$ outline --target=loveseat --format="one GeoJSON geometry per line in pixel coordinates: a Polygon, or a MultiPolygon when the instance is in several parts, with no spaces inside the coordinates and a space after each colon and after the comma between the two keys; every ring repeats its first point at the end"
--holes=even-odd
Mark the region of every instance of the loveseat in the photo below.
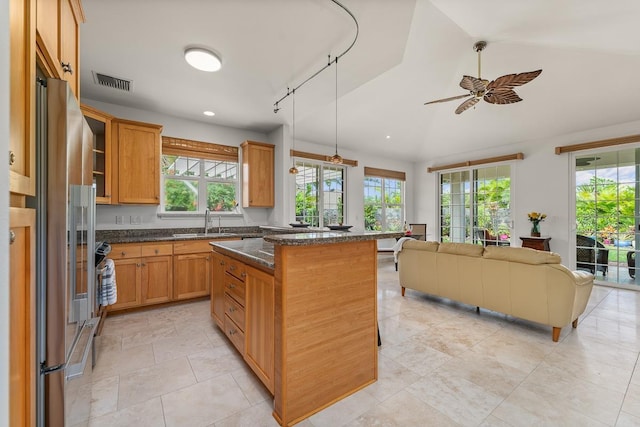
{"type": "Polygon", "coordinates": [[[571,271],[561,264],[561,259],[558,254],[526,248],[491,246],[484,247],[473,244],[407,240],[398,255],[399,278],[403,297],[407,288],[447,298],[474,306],[500,312],[527,320],[551,326],[553,341],[558,341],[561,329],[569,323],[577,327],[578,317],[584,312],[593,286],[594,275],[583,271],[571,271]]]}

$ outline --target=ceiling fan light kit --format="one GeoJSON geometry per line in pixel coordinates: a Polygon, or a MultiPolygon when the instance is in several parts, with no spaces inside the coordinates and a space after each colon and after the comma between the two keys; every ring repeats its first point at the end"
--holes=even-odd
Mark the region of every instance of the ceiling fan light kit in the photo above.
{"type": "Polygon", "coordinates": [[[459,99],[466,98],[458,107],[455,111],[456,114],[460,114],[476,104],[482,99],[488,103],[497,104],[509,104],[518,102],[522,100],[514,90],[514,87],[524,85],[537,77],[542,71],[541,69],[534,71],[505,75],[491,81],[481,78],[481,53],[487,45],[487,41],[479,41],[474,44],[473,48],[478,54],[478,77],[464,75],[460,83],[460,87],[469,91],[469,94],[460,95],[427,102],[423,105],[445,102],[459,99]]]}

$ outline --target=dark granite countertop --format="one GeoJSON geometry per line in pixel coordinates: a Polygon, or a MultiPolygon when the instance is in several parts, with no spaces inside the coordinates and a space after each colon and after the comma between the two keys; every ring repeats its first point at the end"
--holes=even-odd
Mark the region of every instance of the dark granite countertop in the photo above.
{"type": "Polygon", "coordinates": [[[274,245],[265,241],[261,237],[237,241],[230,241],[210,242],[211,246],[218,252],[236,257],[240,260],[259,265],[273,271],[274,267],[274,245]]]}
{"type": "Polygon", "coordinates": [[[221,233],[211,231],[205,236],[202,227],[196,228],[147,229],[98,230],[96,232],[96,241],[104,241],[111,244],[122,243],[167,242],[186,240],[222,240],[232,238],[260,238],[266,235],[273,234],[279,234],[307,232],[315,232],[312,230],[301,230],[297,228],[289,227],[273,227],[248,226],[244,227],[227,227],[220,229],[221,233]],[[177,234],[183,235],[179,237],[175,236],[177,234]]]}
{"type": "Polygon", "coordinates": [[[397,232],[315,232],[317,233],[310,232],[306,233],[298,233],[270,235],[264,237],[264,241],[279,245],[296,246],[326,244],[346,242],[361,241],[382,239],[402,237],[405,233],[397,232]]]}

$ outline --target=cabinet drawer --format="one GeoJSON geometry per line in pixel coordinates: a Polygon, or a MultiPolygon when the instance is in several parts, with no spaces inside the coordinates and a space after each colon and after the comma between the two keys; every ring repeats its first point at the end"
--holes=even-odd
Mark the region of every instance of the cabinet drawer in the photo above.
{"type": "Polygon", "coordinates": [[[232,343],[238,350],[244,356],[244,332],[238,328],[238,327],[226,314],[224,317],[224,332],[226,336],[230,339],[232,343]]]}
{"type": "Polygon", "coordinates": [[[245,284],[241,281],[234,277],[228,274],[225,274],[224,279],[224,288],[225,292],[236,300],[240,305],[244,306],[245,302],[245,284]]]}
{"type": "Polygon", "coordinates": [[[112,249],[108,257],[114,259],[118,259],[137,258],[141,257],[141,246],[137,244],[111,244],[112,249]]]}
{"type": "Polygon", "coordinates": [[[230,258],[226,263],[225,270],[227,273],[244,282],[246,275],[246,268],[245,264],[236,260],[230,258]]]}
{"type": "Polygon", "coordinates": [[[141,246],[141,255],[144,257],[150,256],[173,255],[173,244],[169,243],[170,244],[157,244],[151,245],[141,246]]]}
{"type": "Polygon", "coordinates": [[[231,318],[242,331],[246,330],[245,329],[245,314],[244,307],[237,302],[227,294],[225,294],[225,314],[231,318]]]}
{"type": "Polygon", "coordinates": [[[190,241],[182,241],[173,243],[173,249],[175,254],[199,253],[212,251],[212,247],[209,243],[209,240],[194,240],[190,241]]]}

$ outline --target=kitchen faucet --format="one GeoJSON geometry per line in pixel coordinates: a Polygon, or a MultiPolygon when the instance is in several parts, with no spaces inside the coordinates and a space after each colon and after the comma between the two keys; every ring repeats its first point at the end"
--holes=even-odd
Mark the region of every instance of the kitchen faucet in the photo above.
{"type": "Polygon", "coordinates": [[[205,236],[208,235],[209,224],[210,218],[210,210],[207,208],[205,211],[205,217],[204,234],[205,236]]]}

